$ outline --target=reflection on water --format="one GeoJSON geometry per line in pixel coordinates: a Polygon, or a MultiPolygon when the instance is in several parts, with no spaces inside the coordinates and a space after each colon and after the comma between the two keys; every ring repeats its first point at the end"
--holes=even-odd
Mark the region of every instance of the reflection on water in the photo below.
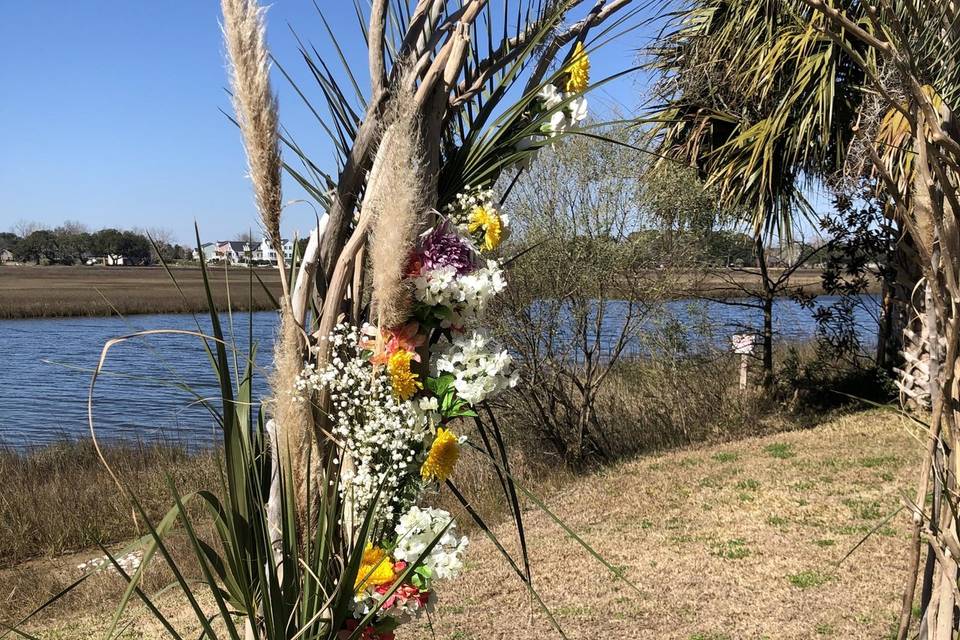
{"type": "MultiPolygon", "coordinates": [[[[142,330],[171,329],[197,331],[197,325],[191,315],[168,314],[110,318],[77,318],[0,320],[0,444],[23,447],[87,434],[87,402],[91,373],[107,340],[142,330]]],[[[182,335],[149,335],[119,343],[111,349],[95,390],[94,416],[98,437],[105,439],[164,439],[198,446],[219,440],[218,426],[197,398],[218,398],[217,382],[199,338],[182,335]],[[181,387],[190,384],[192,393],[181,387]]],[[[649,331],[661,331],[664,325],[673,325],[695,349],[708,345],[727,349],[729,336],[760,325],[761,315],[757,309],[677,299],[666,304],[645,327],[649,331]]],[[[257,347],[254,397],[262,397],[266,390],[265,375],[270,359],[277,317],[275,312],[253,313],[252,337],[257,347]]],[[[806,340],[814,335],[815,325],[810,312],[789,299],[777,300],[774,311],[775,329],[782,340],[806,340]]],[[[236,314],[232,320],[239,366],[243,368],[249,340],[248,314],[236,314]]],[[[868,344],[875,331],[876,297],[866,297],[856,319],[868,344]]],[[[617,304],[607,314],[610,335],[616,330],[617,304]]],[[[210,334],[209,318],[199,317],[200,331],[210,334]]],[[[224,332],[231,333],[230,318],[223,316],[224,332]]],[[[637,344],[627,352],[638,353],[643,349],[637,344]]],[[[823,296],[817,303],[828,304],[833,300],[823,296]]]]}

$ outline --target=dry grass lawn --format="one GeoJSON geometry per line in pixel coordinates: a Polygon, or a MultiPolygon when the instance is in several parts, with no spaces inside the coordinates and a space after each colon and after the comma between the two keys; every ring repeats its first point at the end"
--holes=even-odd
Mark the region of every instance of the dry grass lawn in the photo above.
{"type": "MultiPolygon", "coordinates": [[[[881,527],[843,564],[837,562],[899,505],[899,492],[911,489],[920,457],[919,446],[905,421],[890,413],[873,411],[842,417],[812,429],[639,458],[574,482],[547,502],[613,564],[623,569],[642,595],[620,584],[541,513],[528,514],[528,533],[533,549],[535,584],[571,638],[646,638],[689,640],[838,638],[889,639],[897,611],[909,519],[901,513],[881,527]]],[[[558,637],[488,542],[475,535],[466,574],[440,591],[440,603],[432,618],[433,632],[424,626],[403,631],[399,637],[456,640],[507,638],[521,640],[558,637]]],[[[89,638],[101,627],[109,609],[99,593],[79,611],[60,611],[30,629],[42,638],[89,638]]],[[[155,638],[158,626],[143,619],[132,624],[124,638],[155,638]]],[[[171,596],[165,603],[187,625],[188,612],[171,596]]],[[[29,570],[47,572],[53,561],[34,561],[29,570]]],[[[56,560],[60,568],[76,562],[69,558],[56,560]]],[[[497,531],[506,539],[511,533],[506,525],[497,531]]],[[[100,590],[111,591],[103,577],[100,590]]]]}

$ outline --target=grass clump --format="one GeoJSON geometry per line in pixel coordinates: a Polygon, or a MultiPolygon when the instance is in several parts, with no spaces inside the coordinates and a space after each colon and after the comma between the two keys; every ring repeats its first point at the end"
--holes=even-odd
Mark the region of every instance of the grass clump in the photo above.
{"type": "Polygon", "coordinates": [[[764,448],[765,452],[772,457],[778,459],[788,459],[793,457],[796,455],[791,444],[785,443],[771,443],[764,448]]]}
{"type": "MultiPolygon", "coordinates": [[[[0,502],[0,567],[8,566],[32,557],[57,554],[131,538],[142,533],[134,526],[128,497],[121,494],[100,461],[90,440],[60,442],[25,452],[8,449],[0,450],[0,477],[4,478],[3,498],[0,502]]],[[[217,475],[216,453],[212,450],[191,454],[176,445],[133,443],[106,447],[104,453],[112,468],[135,494],[151,518],[159,518],[170,507],[170,496],[165,477],[169,475],[185,491],[214,486],[217,475]]]]}
{"type": "Polygon", "coordinates": [[[717,452],[713,457],[714,460],[718,462],[725,463],[737,461],[739,458],[739,454],[732,452],[717,452]]]}
{"type": "Polygon", "coordinates": [[[745,540],[739,538],[713,544],[711,550],[711,555],[726,559],[735,560],[748,557],[751,553],[750,549],[747,546],[745,540]]]}
{"type": "Polygon", "coordinates": [[[821,572],[812,570],[808,570],[793,574],[788,575],[787,578],[791,585],[800,589],[807,589],[821,586],[830,580],[830,576],[821,572]]]}

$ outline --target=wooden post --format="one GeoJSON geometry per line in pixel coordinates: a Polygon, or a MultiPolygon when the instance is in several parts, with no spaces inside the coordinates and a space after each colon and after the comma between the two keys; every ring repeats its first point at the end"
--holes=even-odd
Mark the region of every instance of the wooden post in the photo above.
{"type": "Polygon", "coordinates": [[[757,336],[754,334],[736,334],[731,337],[731,342],[734,353],[741,356],[739,375],[739,389],[742,391],[747,389],[749,359],[754,352],[757,336]]]}

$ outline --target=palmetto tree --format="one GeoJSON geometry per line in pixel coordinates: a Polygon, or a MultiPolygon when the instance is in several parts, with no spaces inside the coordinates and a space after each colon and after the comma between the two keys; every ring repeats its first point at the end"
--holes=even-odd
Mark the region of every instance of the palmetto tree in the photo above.
{"type": "Polygon", "coordinates": [[[907,504],[915,524],[898,638],[908,637],[922,540],[929,542],[920,603],[921,616],[920,637],[936,640],[955,638],[957,625],[958,531],[957,486],[960,404],[960,359],[960,237],[957,230],[960,219],[960,134],[954,115],[960,94],[960,71],[956,54],[960,38],[960,10],[956,3],[931,0],[887,0],[862,4],[865,17],[859,19],[841,6],[819,0],[803,0],[826,21],[825,30],[832,38],[852,38],[864,49],[851,57],[868,76],[871,87],[887,109],[895,110],[898,124],[889,130],[903,133],[898,149],[910,162],[910,170],[897,173],[898,164],[888,164],[879,145],[865,144],[865,152],[885,187],[885,195],[899,214],[916,247],[940,329],[932,332],[930,350],[940,350],[938,332],[944,333],[943,369],[933,381],[937,387],[927,438],[927,453],[915,499],[907,504]],[[933,486],[932,506],[927,508],[927,495],[933,486]]]}
{"type": "MultiPolygon", "coordinates": [[[[859,184],[864,176],[882,199],[887,186],[864,151],[864,140],[875,146],[895,184],[909,184],[913,178],[912,133],[901,112],[879,100],[869,84],[870,78],[855,59],[874,60],[876,55],[854,38],[827,35],[823,17],[803,3],[793,0],[706,0],[686,3],[674,15],[674,27],[653,51],[653,67],[660,71],[662,101],[651,118],[657,123],[652,131],[665,154],[696,166],[729,206],[745,208],[757,229],[756,253],[762,253],[761,233],[789,231],[798,216],[808,212],[804,191],[821,181],[859,184]]],[[[930,332],[932,314],[912,311],[924,302],[916,287],[922,273],[912,241],[907,236],[896,244],[897,282],[883,292],[884,332],[879,336],[878,365],[894,366],[905,401],[924,403],[931,393],[927,365],[935,367],[937,354],[928,352],[924,339],[930,332]],[[887,354],[900,352],[902,362],[890,361],[887,354]]],[[[847,2],[852,19],[864,20],[864,5],[847,2]]],[[[899,223],[897,208],[886,203],[887,216],[899,223]]]]}
{"type": "Polygon", "coordinates": [[[957,463],[960,332],[960,235],[957,230],[960,213],[960,134],[953,115],[960,95],[960,69],[955,52],[960,39],[960,10],[955,3],[932,0],[878,0],[874,2],[835,0],[706,0],[683,9],[680,26],[659,58],[670,71],[690,71],[698,84],[671,93],[677,98],[662,111],[661,129],[666,151],[697,162],[709,182],[719,185],[726,199],[753,204],[754,220],[767,226],[782,221],[803,180],[822,176],[845,165],[860,163],[876,181],[876,193],[908,234],[926,282],[935,317],[927,334],[931,354],[942,351],[943,371],[930,373],[934,396],[926,459],[915,500],[908,504],[915,526],[898,637],[908,636],[922,539],[929,542],[921,599],[921,638],[955,638],[957,594],[957,463]],[[935,489],[931,510],[925,507],[929,487],[935,489]]]}
{"type": "Polygon", "coordinates": [[[699,0],[681,3],[665,36],[653,47],[651,67],[659,73],[659,102],[643,122],[653,124],[650,132],[663,156],[695,166],[726,208],[743,211],[754,229],[755,250],[764,290],[763,364],[768,380],[772,367],[772,286],[765,267],[764,242],[775,234],[788,239],[798,217],[808,216],[811,210],[804,194],[823,177],[837,172],[842,166],[862,98],[863,74],[844,51],[850,43],[837,43],[821,31],[814,11],[790,0],[699,0]]]}

